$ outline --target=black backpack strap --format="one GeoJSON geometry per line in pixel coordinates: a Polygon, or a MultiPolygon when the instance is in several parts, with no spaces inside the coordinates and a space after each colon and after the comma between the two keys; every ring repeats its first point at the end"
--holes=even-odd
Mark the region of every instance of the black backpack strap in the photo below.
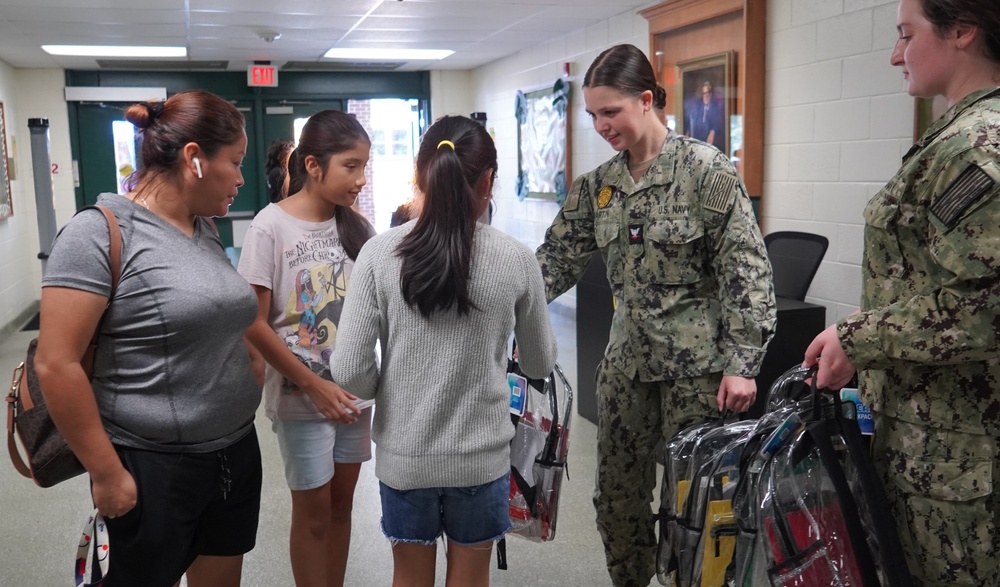
{"type": "Polygon", "coordinates": [[[506,551],[506,543],[505,538],[502,538],[496,542],[497,558],[498,570],[507,570],[506,551]]]}
{"type": "Polygon", "coordinates": [[[867,503],[877,541],[879,562],[888,587],[913,587],[914,581],[907,566],[902,547],[885,491],[870,456],[870,454],[857,422],[851,420],[839,419],[841,434],[845,441],[867,503]]]}

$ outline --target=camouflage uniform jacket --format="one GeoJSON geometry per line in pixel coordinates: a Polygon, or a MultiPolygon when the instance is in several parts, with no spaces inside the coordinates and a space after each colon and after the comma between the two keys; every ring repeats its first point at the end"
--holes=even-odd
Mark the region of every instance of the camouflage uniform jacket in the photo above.
{"type": "Polygon", "coordinates": [[[976,91],[952,107],[908,152],[898,173],[869,203],[864,214],[866,219],[861,312],[839,320],[837,331],[844,349],[861,374],[863,393],[873,409],[903,421],[963,432],[1000,436],[1000,278],[1000,89],[976,91]]]}
{"type": "Polygon", "coordinates": [[[594,253],[600,249],[607,267],[607,275],[616,304],[606,357],[631,378],[646,381],[672,380],[722,372],[730,375],[755,376],[775,327],[776,314],[771,269],[744,185],[725,155],[704,143],[670,133],[655,161],[637,185],[630,175],[624,151],[572,184],[565,203],[536,252],[551,301],[578,282],[594,253]]]}

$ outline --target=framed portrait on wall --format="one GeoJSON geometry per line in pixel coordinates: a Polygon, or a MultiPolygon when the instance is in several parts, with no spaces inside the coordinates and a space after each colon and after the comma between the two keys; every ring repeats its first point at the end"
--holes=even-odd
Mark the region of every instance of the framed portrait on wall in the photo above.
{"type": "Polygon", "coordinates": [[[7,142],[4,110],[2,101],[0,104],[0,219],[8,218],[13,215],[12,198],[8,161],[7,142]]]}
{"type": "Polygon", "coordinates": [[[736,91],[733,81],[733,51],[721,53],[677,63],[677,77],[679,88],[675,112],[679,113],[676,122],[678,132],[713,145],[726,155],[730,154],[731,135],[730,124],[733,97],[736,91]]]}

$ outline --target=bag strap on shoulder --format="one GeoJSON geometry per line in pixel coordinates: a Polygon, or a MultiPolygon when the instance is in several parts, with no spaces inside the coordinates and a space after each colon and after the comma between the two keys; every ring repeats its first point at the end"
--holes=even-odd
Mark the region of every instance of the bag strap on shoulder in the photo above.
{"type": "MultiPolygon", "coordinates": [[[[29,346],[28,356],[14,369],[10,390],[6,397],[7,407],[7,441],[10,460],[15,469],[24,477],[32,478],[31,472],[19,452],[14,438],[16,425],[15,416],[19,399],[25,411],[35,406],[25,386],[24,378],[27,377],[28,362],[33,362],[34,345],[38,344],[35,339],[29,346]]],[[[112,282],[108,300],[105,310],[110,306],[117,289],[121,275],[122,240],[120,226],[114,213],[106,207],[94,205],[82,207],[77,213],[87,209],[96,209],[104,215],[108,225],[109,241],[109,259],[112,282]]],[[[96,348],[99,326],[95,331],[88,346],[88,351],[96,348]]]]}
{"type": "Polygon", "coordinates": [[[100,211],[104,216],[108,224],[109,240],[109,253],[111,276],[112,280],[109,298],[109,306],[117,289],[121,274],[122,237],[119,224],[115,215],[108,207],[96,205],[82,207],[77,213],[78,214],[84,210],[93,209],[100,211]]]}

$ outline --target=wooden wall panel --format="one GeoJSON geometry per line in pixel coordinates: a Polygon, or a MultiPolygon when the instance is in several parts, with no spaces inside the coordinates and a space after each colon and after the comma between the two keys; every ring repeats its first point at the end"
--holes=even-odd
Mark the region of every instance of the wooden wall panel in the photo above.
{"type": "MultiPolygon", "coordinates": [[[[657,35],[654,50],[655,59],[654,66],[658,73],[659,80],[667,92],[667,113],[679,117],[681,113],[675,112],[678,101],[679,81],[676,77],[676,63],[727,51],[735,51],[737,59],[733,64],[736,77],[735,83],[739,91],[733,104],[734,112],[742,115],[744,98],[739,72],[743,69],[741,65],[744,34],[741,13],[731,13],[707,21],[672,30],[669,35],[657,35]]],[[[743,153],[736,153],[741,159],[743,153]]]]}

